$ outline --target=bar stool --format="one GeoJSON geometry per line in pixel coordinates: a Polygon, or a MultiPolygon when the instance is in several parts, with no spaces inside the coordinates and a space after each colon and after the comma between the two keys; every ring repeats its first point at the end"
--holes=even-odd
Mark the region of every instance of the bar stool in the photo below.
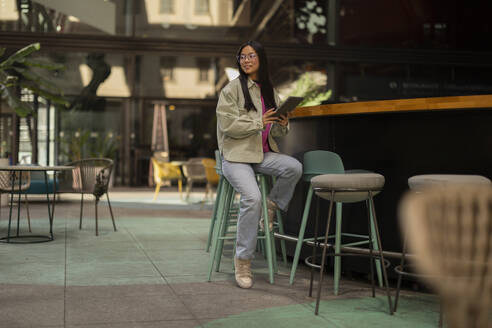
{"type": "MultiPolygon", "coordinates": [[[[306,152],[303,157],[303,180],[309,183],[309,187],[305,203],[297,240],[290,276],[289,284],[293,284],[303,243],[307,241],[312,241],[314,238],[304,238],[312,201],[313,191],[311,180],[313,177],[324,174],[365,173],[371,173],[364,170],[351,170],[345,171],[341,157],[337,154],[333,152],[320,150],[306,152]]],[[[347,233],[342,232],[342,203],[336,202],[336,225],[335,234],[328,238],[335,238],[335,251],[339,252],[341,246],[353,246],[365,244],[369,243],[369,237],[366,235],[347,233]],[[360,240],[349,243],[342,244],[342,237],[356,238],[360,240]]],[[[340,275],[341,277],[341,257],[336,257],[334,262],[334,295],[338,294],[340,275]]],[[[379,284],[383,286],[380,264],[378,260],[376,267],[379,284]]],[[[373,243],[373,249],[378,249],[374,232],[372,237],[373,243]]]]}
{"type": "MultiPolygon", "coordinates": [[[[444,174],[427,174],[425,175],[421,175],[413,176],[408,179],[408,185],[411,191],[413,191],[417,193],[429,187],[435,186],[458,185],[490,185],[492,181],[485,177],[477,175],[466,175],[444,174]]],[[[407,240],[406,234],[404,234],[401,261],[399,265],[394,268],[394,269],[398,276],[397,284],[394,307],[394,311],[397,311],[399,297],[401,286],[402,277],[405,276],[413,278],[419,278],[419,275],[408,271],[409,267],[405,262],[406,258],[407,240]]],[[[440,328],[442,325],[442,310],[441,312],[439,326],[440,328]]]]}
{"type": "MultiPolygon", "coordinates": [[[[223,191],[224,178],[222,172],[222,161],[219,150],[215,150],[215,154],[216,164],[215,168],[217,173],[219,176],[219,180],[216,193],[216,200],[213,207],[213,213],[211,219],[207,241],[206,248],[206,252],[209,252],[211,246],[212,238],[213,233],[218,214],[218,209],[219,205],[222,200],[221,195],[223,191]]],[[[234,213],[232,212],[237,212],[237,208],[232,207],[230,215],[234,213]]]]}
{"type": "MultiPolygon", "coordinates": [[[[313,256],[306,259],[306,264],[312,267],[319,267],[320,271],[315,311],[316,316],[318,314],[325,262],[328,248],[334,246],[328,244],[330,224],[334,203],[351,203],[365,201],[367,210],[369,245],[370,266],[371,272],[372,296],[375,297],[374,268],[373,269],[375,258],[379,258],[382,264],[386,264],[382,251],[381,240],[374,205],[373,196],[379,193],[383,188],[385,181],[384,176],[376,173],[354,173],[352,174],[326,174],[315,177],[311,180],[314,191],[318,197],[329,200],[330,202],[324,241],[321,245],[323,249],[321,262],[320,266],[314,264],[316,257],[316,250],[318,245],[317,238],[318,230],[316,221],[315,232],[315,245],[313,248],[313,256]],[[374,230],[378,247],[377,254],[373,254],[372,230],[374,230]]],[[[390,293],[389,289],[386,269],[386,265],[382,265],[384,284],[388,300],[390,314],[393,313],[390,293]]],[[[311,269],[311,275],[309,295],[312,296],[313,278],[313,269],[311,269]]],[[[341,256],[349,251],[335,251],[334,256],[341,256]]]]}
{"type": "MultiPolygon", "coordinates": [[[[235,228],[237,222],[233,219],[237,217],[238,212],[233,206],[234,199],[236,194],[233,188],[224,176],[220,167],[217,171],[220,177],[221,184],[220,191],[217,192],[216,203],[214,206],[214,215],[212,219],[209,235],[212,233],[211,240],[211,247],[208,271],[208,281],[210,281],[214,265],[215,263],[215,271],[219,271],[224,242],[226,240],[231,240],[235,241],[235,230],[229,230],[235,228]]],[[[274,284],[274,274],[278,268],[276,259],[276,255],[273,231],[269,231],[269,226],[265,223],[265,232],[259,231],[258,238],[259,241],[264,241],[263,247],[268,266],[270,283],[274,284]]],[[[268,222],[267,198],[268,190],[267,176],[256,172],[256,176],[262,197],[262,209],[265,222],[268,222]]],[[[279,229],[283,234],[282,218],[277,211],[277,225],[279,229]]],[[[286,253],[285,246],[281,244],[282,248],[282,256],[286,262],[286,253]]],[[[221,160],[216,162],[221,164],[221,160]]]]}

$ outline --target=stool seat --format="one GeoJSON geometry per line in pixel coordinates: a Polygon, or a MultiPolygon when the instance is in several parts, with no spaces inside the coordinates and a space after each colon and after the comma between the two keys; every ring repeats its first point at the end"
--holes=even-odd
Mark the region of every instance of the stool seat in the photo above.
{"type": "Polygon", "coordinates": [[[491,182],[488,178],[478,175],[468,175],[446,174],[426,174],[424,175],[419,175],[413,176],[408,179],[408,184],[410,189],[415,190],[420,190],[425,187],[432,186],[450,184],[490,184],[491,182]]]}
{"type": "Polygon", "coordinates": [[[325,199],[331,200],[331,191],[336,191],[334,198],[334,202],[342,202],[347,203],[363,201],[369,198],[369,191],[372,191],[373,196],[380,192],[384,185],[386,179],[381,174],[373,173],[352,173],[348,174],[325,174],[314,177],[311,181],[313,188],[318,196],[325,199]]]}

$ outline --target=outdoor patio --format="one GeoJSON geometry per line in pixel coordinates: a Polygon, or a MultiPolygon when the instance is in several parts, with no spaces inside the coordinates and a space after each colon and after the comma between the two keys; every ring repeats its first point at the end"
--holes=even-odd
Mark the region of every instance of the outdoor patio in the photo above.
{"type": "MultiPolygon", "coordinates": [[[[379,290],[377,298],[370,298],[370,285],[362,282],[342,280],[340,296],[332,296],[330,275],[326,280],[319,316],[314,316],[314,298],[308,297],[309,271],[305,266],[300,266],[294,286],[288,284],[288,268],[282,265],[273,285],[269,284],[263,258],[260,254],[254,262],[255,285],[249,290],[239,289],[234,283],[230,246],[223,260],[220,272],[214,273],[212,282],[205,281],[209,256],[205,249],[212,207],[211,203],[199,203],[204,196],[198,192],[192,194],[189,202],[181,201],[177,192],[161,191],[156,201],[152,202],[153,190],[149,188],[135,189],[114,189],[110,194],[118,231],[113,230],[106,201],[99,204],[99,237],[94,234],[94,202],[85,202],[83,229],[78,228],[80,204],[79,196],[64,195],[56,205],[54,228],[55,241],[36,244],[0,244],[0,327],[11,328],[23,327],[50,328],[73,327],[85,328],[225,327],[437,327],[439,306],[437,298],[432,295],[404,291],[397,313],[390,317],[383,293],[379,290]]],[[[30,204],[33,233],[44,233],[48,226],[48,216],[46,205],[41,198],[33,198],[30,204]]],[[[3,207],[1,212],[0,235],[6,235],[8,207],[3,207]]],[[[27,222],[24,207],[21,208],[21,232],[27,232],[27,222]]]]}

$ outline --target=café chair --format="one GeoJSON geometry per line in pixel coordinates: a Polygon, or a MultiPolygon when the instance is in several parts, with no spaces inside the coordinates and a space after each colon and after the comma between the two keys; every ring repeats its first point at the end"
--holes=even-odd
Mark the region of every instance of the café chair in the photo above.
{"type": "Polygon", "coordinates": [[[161,187],[167,183],[173,180],[178,180],[178,190],[181,199],[182,197],[182,181],[183,177],[180,170],[179,166],[168,162],[162,161],[155,157],[152,157],[151,160],[153,167],[153,172],[154,182],[156,186],[153,200],[156,200],[161,187]]]}
{"type": "Polygon", "coordinates": [[[374,268],[375,264],[375,259],[378,258],[382,264],[382,268],[384,281],[384,286],[388,300],[390,314],[393,313],[392,305],[387,276],[386,268],[386,264],[382,250],[381,240],[375,210],[373,197],[382,191],[385,181],[384,176],[376,173],[356,173],[348,174],[341,173],[337,174],[327,174],[319,175],[311,179],[312,186],[314,191],[317,196],[330,201],[325,234],[323,242],[319,244],[318,237],[318,216],[316,216],[313,253],[312,256],[306,259],[306,264],[311,267],[311,276],[309,294],[311,297],[312,293],[314,276],[313,271],[314,267],[319,268],[320,272],[318,281],[315,314],[318,315],[320,301],[321,291],[328,248],[336,249],[331,256],[339,257],[345,255],[361,255],[361,254],[343,247],[338,250],[333,245],[328,244],[331,218],[335,203],[346,203],[365,202],[367,210],[368,244],[369,249],[372,295],[375,298],[374,268]],[[317,247],[322,247],[321,265],[315,264],[317,257],[317,247]],[[377,250],[373,247],[372,236],[376,236],[377,250]]]}
{"type": "MultiPolygon", "coordinates": [[[[491,181],[487,178],[482,176],[476,175],[439,174],[426,174],[422,175],[411,176],[408,180],[408,185],[412,193],[419,193],[426,189],[426,188],[440,186],[461,186],[471,184],[491,185],[491,181]]],[[[417,279],[422,277],[417,273],[410,271],[409,265],[406,262],[408,254],[407,253],[407,236],[405,232],[403,235],[403,244],[401,260],[399,265],[394,268],[394,270],[398,276],[395,298],[394,305],[394,311],[397,311],[401,287],[403,277],[407,277],[417,279]]],[[[442,325],[442,313],[441,311],[439,326],[440,328],[442,325]]]]}
{"type": "Polygon", "coordinates": [[[95,198],[95,233],[98,237],[98,204],[101,196],[106,195],[109,209],[111,216],[114,231],[117,231],[109,197],[108,191],[111,174],[113,167],[113,160],[106,158],[89,158],[72,162],[66,165],[74,166],[73,171],[64,171],[65,174],[60,175],[60,189],[56,191],[59,193],[77,193],[81,194],[80,218],[79,229],[82,229],[83,208],[84,194],[92,194],[95,198]]]}
{"type": "MultiPolygon", "coordinates": [[[[19,196],[18,201],[18,206],[21,207],[20,200],[20,194],[24,194],[28,225],[29,232],[32,232],[31,227],[29,207],[28,198],[26,192],[30,187],[31,177],[30,172],[24,171],[20,171],[20,182],[19,179],[18,172],[14,172],[2,171],[0,174],[0,195],[5,193],[12,194],[10,195],[16,194],[19,196]],[[19,182],[22,184],[19,186],[19,182]]],[[[9,200],[6,202],[13,201],[13,197],[9,200]]],[[[0,198],[0,211],[1,209],[1,196],[0,198]]],[[[11,206],[13,205],[11,202],[11,206]]]]}
{"type": "Polygon", "coordinates": [[[188,200],[194,183],[207,183],[206,172],[205,174],[205,169],[202,162],[202,158],[191,158],[182,165],[183,173],[186,179],[186,194],[185,198],[188,200]]]}
{"type": "Polygon", "coordinates": [[[416,271],[440,296],[446,320],[450,328],[467,327],[467,328],[492,327],[492,188],[490,184],[452,184],[448,183],[422,189],[420,193],[410,192],[401,201],[399,212],[400,222],[403,233],[408,239],[408,248],[414,256],[412,258],[416,271]]]}

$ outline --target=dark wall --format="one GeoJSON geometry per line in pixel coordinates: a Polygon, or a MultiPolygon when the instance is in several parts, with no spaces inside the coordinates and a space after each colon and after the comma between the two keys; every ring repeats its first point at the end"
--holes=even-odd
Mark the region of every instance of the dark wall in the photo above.
{"type": "MultiPolygon", "coordinates": [[[[301,160],[305,151],[318,149],[334,151],[342,157],[346,169],[366,169],[385,175],[386,183],[383,192],[375,198],[376,208],[384,250],[393,251],[401,251],[401,241],[398,224],[397,209],[399,200],[407,189],[407,178],[419,174],[477,174],[492,178],[492,110],[488,109],[429,111],[406,113],[392,113],[332,116],[292,119],[290,134],[279,142],[282,151],[301,160]]],[[[297,235],[308,186],[306,182],[300,182],[285,219],[286,230],[289,234],[297,235]]],[[[367,224],[364,207],[359,204],[346,204],[343,208],[343,229],[348,232],[367,232],[367,224]]],[[[354,270],[368,270],[367,260],[362,260],[350,259],[344,262],[345,268],[352,265],[354,270]]],[[[322,202],[322,220],[326,220],[327,202],[322,202]]],[[[313,232],[312,220],[308,227],[308,235],[313,232]]],[[[289,250],[292,256],[295,245],[290,245],[289,250]]],[[[314,217],[313,205],[310,218],[314,217]]]]}

